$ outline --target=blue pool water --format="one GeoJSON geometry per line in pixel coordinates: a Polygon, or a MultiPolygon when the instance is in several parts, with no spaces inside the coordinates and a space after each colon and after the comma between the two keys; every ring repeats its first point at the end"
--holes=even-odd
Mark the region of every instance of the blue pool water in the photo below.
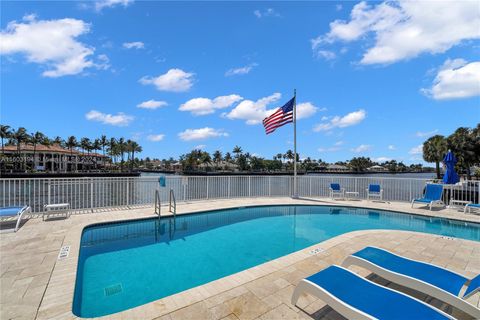
{"type": "Polygon", "coordinates": [[[177,216],[176,223],[171,219],[163,218],[160,222],[157,218],[91,226],[85,229],[82,236],[73,308],[74,315],[85,317],[96,317],[121,311],[150,302],[240,271],[293,252],[350,231],[372,229],[387,229],[416,231],[480,241],[480,224],[468,223],[444,219],[424,217],[386,211],[355,208],[320,206],[263,206],[221,210],[189,215],[177,216]]]}

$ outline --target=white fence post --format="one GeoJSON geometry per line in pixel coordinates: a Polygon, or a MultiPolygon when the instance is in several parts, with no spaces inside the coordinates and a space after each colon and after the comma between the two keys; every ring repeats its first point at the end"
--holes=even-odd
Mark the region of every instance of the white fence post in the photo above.
{"type": "Polygon", "coordinates": [[[206,179],[207,177],[206,182],[206,198],[208,201],[209,197],[209,178],[207,175],[206,179]]]}
{"type": "Polygon", "coordinates": [[[251,176],[247,177],[249,178],[248,181],[249,181],[248,188],[248,194],[250,198],[251,196],[251,176]]]}

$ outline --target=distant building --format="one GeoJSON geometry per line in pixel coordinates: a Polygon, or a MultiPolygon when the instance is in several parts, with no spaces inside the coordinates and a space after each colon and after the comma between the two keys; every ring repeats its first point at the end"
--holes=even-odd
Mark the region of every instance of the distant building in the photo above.
{"type": "Polygon", "coordinates": [[[336,172],[346,172],[350,171],[348,167],[346,166],[334,164],[330,164],[327,166],[327,170],[329,171],[336,172]]]}
{"type": "Polygon", "coordinates": [[[4,152],[1,159],[2,163],[2,168],[6,171],[11,171],[20,168],[30,170],[50,172],[72,172],[96,169],[103,169],[110,158],[97,153],[85,153],[75,150],[71,150],[64,148],[57,144],[47,146],[39,144],[35,146],[28,144],[21,144],[19,151],[16,145],[10,145],[4,146],[4,152]]]}
{"type": "Polygon", "coordinates": [[[382,166],[378,165],[373,165],[375,166],[372,166],[367,169],[368,171],[381,172],[388,171],[388,169],[382,166]]]}

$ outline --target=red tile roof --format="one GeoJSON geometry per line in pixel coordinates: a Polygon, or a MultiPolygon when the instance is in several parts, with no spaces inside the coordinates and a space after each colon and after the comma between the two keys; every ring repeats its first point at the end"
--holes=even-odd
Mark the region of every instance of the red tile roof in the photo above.
{"type": "MultiPolygon", "coordinates": [[[[72,151],[57,144],[49,145],[48,146],[37,144],[35,148],[36,152],[59,153],[66,154],[94,156],[99,157],[105,157],[101,154],[97,153],[84,153],[74,149],[72,151]]],[[[31,144],[20,144],[20,152],[26,151],[33,152],[35,147],[31,144]]],[[[5,152],[12,153],[17,152],[17,145],[5,145],[4,148],[5,152]]]]}

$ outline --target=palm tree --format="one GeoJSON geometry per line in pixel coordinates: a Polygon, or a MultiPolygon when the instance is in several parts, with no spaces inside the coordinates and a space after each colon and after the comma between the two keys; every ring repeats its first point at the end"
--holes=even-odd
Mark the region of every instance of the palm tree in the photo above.
{"type": "Polygon", "coordinates": [[[24,127],[20,127],[15,131],[13,132],[10,139],[16,144],[17,148],[17,154],[20,158],[21,143],[26,143],[28,140],[28,136],[27,131],[24,127]]]}
{"type": "MultiPolygon", "coordinates": [[[[75,136],[72,136],[68,137],[65,143],[66,147],[70,150],[70,161],[72,161],[73,155],[73,149],[77,147],[78,145],[78,144],[77,140],[75,136]]],[[[72,171],[73,169],[73,165],[71,169],[72,171]]],[[[78,168],[75,168],[75,172],[77,169],[78,168]]]]}
{"type": "Polygon", "coordinates": [[[126,150],[126,144],[124,139],[123,137],[119,139],[117,143],[119,154],[120,152],[121,159],[121,163],[125,162],[124,161],[124,154],[126,150]]]}
{"type": "Polygon", "coordinates": [[[85,153],[86,150],[88,155],[89,154],[91,149],[91,142],[89,138],[83,137],[85,138],[81,138],[80,143],[80,145],[84,153],[85,153]]]}
{"type": "Polygon", "coordinates": [[[116,157],[118,154],[117,140],[115,138],[111,138],[109,142],[108,148],[108,152],[111,157],[112,157],[114,163],[115,161],[116,163],[116,157]]]}
{"type": "Polygon", "coordinates": [[[441,179],[440,170],[440,163],[445,155],[447,151],[447,142],[444,136],[440,135],[435,135],[426,140],[423,145],[423,159],[427,162],[435,162],[436,168],[437,179],[441,179]]]}
{"type": "Polygon", "coordinates": [[[4,139],[8,139],[11,137],[12,131],[9,125],[0,125],[0,134],[2,150],[2,154],[4,154],[4,139]]]}
{"type": "Polygon", "coordinates": [[[233,150],[234,155],[235,153],[235,158],[238,158],[240,154],[242,154],[243,151],[241,147],[237,146],[235,146],[233,150]]]}
{"type": "Polygon", "coordinates": [[[135,152],[139,153],[143,151],[142,147],[135,141],[132,141],[131,144],[130,152],[132,153],[131,160],[131,168],[133,169],[135,158],[135,152]]]}
{"type": "Polygon", "coordinates": [[[217,166],[219,165],[222,160],[222,155],[221,151],[217,150],[216,150],[213,155],[213,160],[217,166]]]}
{"type": "Polygon", "coordinates": [[[109,145],[109,143],[107,137],[104,135],[103,134],[100,138],[100,145],[102,149],[103,154],[105,157],[105,147],[109,145]]]}
{"type": "Polygon", "coordinates": [[[228,163],[229,163],[233,160],[232,159],[230,152],[227,152],[224,157],[224,161],[228,163]]]}
{"type": "Polygon", "coordinates": [[[36,148],[37,144],[41,144],[45,141],[46,137],[43,133],[37,131],[37,132],[31,134],[29,140],[30,143],[33,144],[33,167],[32,165],[33,169],[35,166],[36,148]]]}
{"type": "Polygon", "coordinates": [[[458,160],[457,166],[461,168],[466,171],[468,181],[471,177],[470,168],[474,163],[476,163],[479,156],[476,152],[479,147],[476,145],[480,141],[480,137],[475,137],[475,129],[471,129],[463,127],[459,127],[452,135],[450,135],[447,139],[448,146],[456,156],[458,160]]]}
{"type": "Polygon", "coordinates": [[[65,143],[65,142],[61,137],[57,136],[51,141],[53,143],[51,144],[56,144],[63,147],[65,143]]]}

